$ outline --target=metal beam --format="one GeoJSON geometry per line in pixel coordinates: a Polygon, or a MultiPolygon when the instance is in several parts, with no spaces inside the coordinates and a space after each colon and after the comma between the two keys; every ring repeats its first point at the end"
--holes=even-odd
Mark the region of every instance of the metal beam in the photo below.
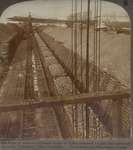
{"type": "MultiPolygon", "coordinates": [[[[32,23],[51,23],[56,24],[54,23],[64,24],[68,24],[66,23],[72,24],[73,22],[76,23],[80,23],[81,21],[79,20],[75,21],[77,22],[69,20],[57,19],[53,19],[39,18],[33,18],[32,16],[31,21],[32,19],[32,23]]],[[[9,21],[14,21],[23,22],[27,22],[28,18],[29,17],[11,17],[13,18],[8,18],[9,21]]],[[[86,24],[86,21],[82,21],[84,24],[86,24]]]]}
{"type": "Polygon", "coordinates": [[[36,102],[28,102],[20,104],[14,104],[4,105],[0,105],[0,112],[21,111],[19,110],[33,109],[47,107],[51,107],[53,105],[63,104],[66,105],[75,104],[79,104],[90,103],[90,104],[96,101],[109,100],[121,100],[125,98],[130,98],[130,91],[128,90],[123,90],[125,91],[108,92],[102,92],[90,93],[75,95],[69,96],[65,96],[47,97],[43,99],[45,100],[39,100],[36,102]]]}

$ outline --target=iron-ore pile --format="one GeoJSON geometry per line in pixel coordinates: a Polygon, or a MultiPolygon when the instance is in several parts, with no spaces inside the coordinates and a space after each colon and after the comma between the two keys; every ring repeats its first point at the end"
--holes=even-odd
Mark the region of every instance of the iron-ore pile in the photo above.
{"type": "MultiPolygon", "coordinates": [[[[78,89],[75,88],[74,84],[73,84],[71,79],[64,69],[62,65],[60,65],[58,61],[53,55],[51,51],[48,52],[48,48],[46,44],[45,45],[43,41],[40,37],[36,32],[35,35],[37,41],[42,54],[44,56],[44,60],[46,65],[46,67],[48,71],[49,72],[54,84],[53,86],[55,87],[57,93],[55,94],[58,95],[63,95],[61,96],[68,95],[66,96],[71,95],[73,94],[73,90],[76,90],[78,94],[79,93],[78,89]]],[[[73,114],[72,113],[72,106],[70,105],[66,106],[64,106],[65,111],[70,120],[70,124],[72,124],[73,120],[72,119],[73,114]]],[[[81,123],[81,104],[77,112],[79,117],[78,122],[79,120],[79,124],[81,124],[80,121],[81,123]]],[[[102,128],[103,134],[105,137],[108,136],[104,128],[101,123],[100,128],[101,130],[102,128]]],[[[81,136],[80,134],[83,134],[84,131],[82,131],[81,125],[79,125],[80,128],[79,131],[78,135],[79,134],[78,138],[82,137],[81,136]]],[[[61,109],[64,109],[62,108],[58,108],[58,115],[63,116],[61,109]]],[[[95,116],[95,115],[91,109],[91,115],[95,116]]],[[[93,128],[91,130],[93,133],[93,128]]],[[[74,133],[74,137],[76,136],[74,133]]],[[[85,124],[84,125],[85,127],[85,124]]]]}
{"type": "Polygon", "coordinates": [[[35,36],[38,42],[40,50],[41,50],[42,54],[44,57],[46,68],[48,68],[49,71],[51,76],[52,76],[54,83],[55,86],[57,90],[57,92],[59,95],[63,95],[72,94],[72,83],[70,78],[66,73],[64,69],[59,63],[55,57],[53,55],[48,48],[44,43],[37,33],[35,33],[35,36]]]}
{"type": "MultiPolygon", "coordinates": [[[[41,37],[46,43],[57,58],[63,65],[67,71],[68,72],[72,73],[72,54],[71,50],[65,47],[64,45],[57,41],[53,39],[53,37],[45,32],[43,32],[40,30],[38,30],[39,33],[41,37]]],[[[99,82],[100,88],[99,86],[100,91],[114,91],[126,89],[130,86],[124,82],[124,84],[120,79],[119,81],[119,76],[115,76],[103,68],[97,68],[100,69],[100,84],[99,82]]],[[[129,116],[130,112],[129,108],[130,108],[130,100],[127,101],[127,102],[124,100],[122,100],[123,106],[122,105],[122,110],[123,114],[125,114],[122,119],[123,127],[124,125],[123,131],[124,129],[127,134],[128,132],[130,122],[130,118],[127,118],[126,115],[129,116]],[[125,110],[129,110],[129,111],[125,111],[125,110]]],[[[100,103],[99,105],[103,112],[111,117],[111,114],[113,107],[112,101],[108,101],[108,100],[100,103]],[[108,110],[108,114],[107,112],[108,110]]],[[[89,72],[90,78],[90,85],[89,83],[90,92],[92,91],[93,93],[93,88],[95,84],[95,82],[93,78],[95,73],[95,72],[93,71],[97,69],[93,62],[90,62],[89,64],[90,68],[89,72]]],[[[86,70],[85,66],[86,62],[84,58],[83,60],[83,78],[82,87],[83,87],[82,91],[85,92],[86,70]]],[[[80,70],[80,59],[81,59],[79,55],[77,55],[77,64],[78,62],[77,69],[77,77],[80,81],[80,75],[81,77],[80,70]]],[[[59,86],[60,82],[58,79],[58,84],[59,86]]],[[[64,83],[64,87],[66,88],[67,87],[64,83]]],[[[112,57],[114,55],[113,53],[112,57]]],[[[64,81],[65,80],[61,81],[64,82],[64,81]]],[[[69,83],[68,80],[67,82],[69,83]]],[[[121,76],[121,73],[120,74],[121,76]]],[[[79,88],[78,89],[79,91],[79,88]]],[[[99,115],[99,112],[98,113],[99,115]]]]}
{"type": "MultiPolygon", "coordinates": [[[[130,43],[131,35],[129,34],[123,34],[125,33],[118,34],[111,31],[105,31],[107,32],[101,31],[101,40],[100,38],[101,46],[101,67],[107,72],[109,72],[115,76],[125,84],[126,84],[130,87],[130,49],[131,44],[130,43]]],[[[42,35],[43,33],[43,32],[49,35],[57,41],[59,41],[63,45],[70,50],[71,50],[72,44],[71,45],[72,40],[71,39],[72,29],[70,28],[66,28],[57,26],[53,27],[48,26],[44,27],[42,25],[42,27],[38,29],[41,30],[42,35]]],[[[94,46],[93,48],[94,38],[94,30],[90,28],[90,54],[91,58],[93,58],[93,54],[94,46]]],[[[86,29],[84,29],[83,32],[83,44],[82,42],[83,48],[83,59],[86,59],[86,29]]],[[[78,46],[77,45],[78,51],[79,56],[80,54],[80,49],[81,45],[80,44],[80,36],[78,39],[79,42],[77,42],[78,46]]],[[[68,57],[65,55],[66,59],[69,58],[69,60],[72,58],[68,57]]],[[[60,52],[61,54],[65,52],[60,52]]]]}

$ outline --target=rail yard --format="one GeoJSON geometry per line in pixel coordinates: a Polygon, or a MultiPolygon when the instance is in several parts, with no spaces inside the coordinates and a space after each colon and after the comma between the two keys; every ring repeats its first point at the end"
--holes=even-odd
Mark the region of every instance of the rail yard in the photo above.
{"type": "Polygon", "coordinates": [[[83,20],[83,11],[82,0],[81,3],[80,13],[77,12],[78,8],[78,2],[72,0],[72,13],[68,20],[50,19],[41,19],[33,18],[30,12],[28,17],[18,17],[8,18],[11,20],[20,22],[14,23],[0,24],[0,138],[10,138],[61,139],[101,139],[124,138],[129,138],[131,135],[131,104],[130,81],[130,32],[129,25],[126,31],[122,28],[122,30],[118,29],[118,24],[113,27],[101,28],[101,1],[95,1],[94,16],[94,20],[90,20],[90,1],[86,1],[88,6],[85,20],[83,20]],[[39,25],[39,21],[43,21],[44,25],[39,25]]]}
{"type": "MultiPolygon", "coordinates": [[[[80,80],[80,64],[77,73],[77,78],[75,81],[71,63],[72,58],[71,51],[59,42],[54,40],[52,36],[44,32],[40,29],[33,30],[30,28],[19,27],[15,24],[10,24],[4,27],[5,29],[9,26],[15,29],[4,41],[1,40],[1,56],[0,102],[0,138],[56,138],[60,139],[65,138],[78,138],[82,139],[87,138],[95,139],[104,138],[112,138],[112,136],[122,136],[126,137],[129,136],[130,124],[129,111],[130,113],[130,93],[127,86],[122,83],[115,77],[101,69],[99,73],[101,77],[99,85],[100,91],[95,93],[94,84],[94,71],[97,67],[92,63],[90,63],[90,86],[89,86],[91,93],[87,95],[85,88],[86,77],[85,79],[85,73],[82,80],[80,80]],[[113,116],[119,118],[121,122],[121,127],[122,135],[119,135],[119,132],[117,128],[118,122],[112,120],[113,116]],[[121,110],[121,117],[116,115],[121,110]],[[112,110],[113,107],[114,113],[112,110]]],[[[80,61],[80,55],[77,55],[77,60],[80,61]]]]}

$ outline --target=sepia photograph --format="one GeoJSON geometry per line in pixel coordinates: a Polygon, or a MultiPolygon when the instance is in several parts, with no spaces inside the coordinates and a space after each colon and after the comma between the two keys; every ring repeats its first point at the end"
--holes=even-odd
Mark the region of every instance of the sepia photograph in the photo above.
{"type": "Polygon", "coordinates": [[[132,37],[131,26],[133,19],[130,14],[133,14],[133,2],[130,0],[4,0],[0,2],[0,139],[44,139],[96,140],[127,139],[132,138],[132,110],[131,87],[131,61],[132,37]]]}

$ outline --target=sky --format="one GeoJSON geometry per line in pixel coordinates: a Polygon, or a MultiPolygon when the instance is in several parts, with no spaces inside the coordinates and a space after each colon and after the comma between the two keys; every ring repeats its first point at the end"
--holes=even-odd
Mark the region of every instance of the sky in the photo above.
{"type": "MultiPolygon", "coordinates": [[[[33,0],[31,1],[18,3],[7,8],[3,13],[0,19],[0,22],[5,22],[6,24],[7,18],[15,16],[27,16],[30,11],[33,17],[48,18],[66,19],[71,13],[72,11],[72,0],[33,0]]],[[[110,16],[114,15],[119,18],[123,19],[127,19],[129,17],[124,17],[127,16],[127,15],[123,8],[115,4],[106,2],[102,2],[102,16],[110,16]],[[123,17],[118,17],[121,16],[123,17]]],[[[87,11],[87,0],[83,0],[83,10],[84,12],[87,11]]],[[[91,7],[92,10],[94,10],[94,0],[92,0],[91,7]]],[[[79,2],[82,0],[78,0],[78,6],[82,3],[79,2]]],[[[78,11],[80,11],[80,7],[79,7],[78,8],[78,11]]]]}

